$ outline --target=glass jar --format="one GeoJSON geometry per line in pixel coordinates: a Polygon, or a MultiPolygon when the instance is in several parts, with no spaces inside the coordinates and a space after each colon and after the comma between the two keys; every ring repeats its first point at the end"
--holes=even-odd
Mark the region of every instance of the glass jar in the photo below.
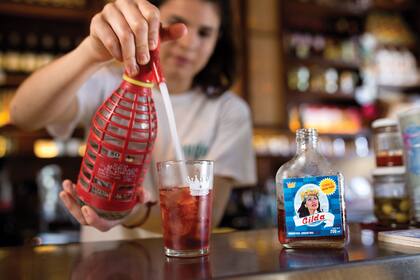
{"type": "Polygon", "coordinates": [[[376,119],[372,124],[373,132],[373,142],[376,159],[376,164],[378,167],[391,166],[403,166],[403,148],[401,136],[399,132],[398,126],[396,120],[382,118],[384,119],[376,119]]]}
{"type": "Polygon", "coordinates": [[[405,167],[383,167],[381,168],[376,168],[373,172],[374,200],[375,208],[374,212],[379,224],[389,227],[398,228],[407,227],[410,219],[410,202],[405,179],[405,167]]]}

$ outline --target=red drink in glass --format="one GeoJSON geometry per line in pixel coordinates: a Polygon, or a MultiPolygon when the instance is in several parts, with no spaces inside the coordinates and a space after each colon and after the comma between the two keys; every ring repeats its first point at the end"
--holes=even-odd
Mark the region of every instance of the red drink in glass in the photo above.
{"type": "Polygon", "coordinates": [[[164,245],[166,249],[180,251],[190,252],[199,251],[203,254],[207,254],[208,252],[211,227],[212,195],[211,189],[206,195],[191,195],[190,187],[174,187],[170,188],[160,188],[160,199],[163,231],[164,245]]]}
{"type": "Polygon", "coordinates": [[[209,252],[209,243],[211,227],[213,175],[213,161],[205,160],[188,160],[186,161],[167,161],[157,163],[158,179],[158,183],[160,195],[160,205],[162,220],[164,246],[165,254],[170,257],[193,257],[207,255],[209,252]]]}

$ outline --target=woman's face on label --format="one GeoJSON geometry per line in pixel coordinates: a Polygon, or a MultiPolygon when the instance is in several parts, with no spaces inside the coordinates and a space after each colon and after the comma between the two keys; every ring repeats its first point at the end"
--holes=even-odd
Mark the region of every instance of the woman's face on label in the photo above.
{"type": "Polygon", "coordinates": [[[306,200],[306,204],[305,202],[306,207],[310,210],[317,210],[319,205],[318,197],[316,196],[308,196],[306,200]]]}
{"type": "Polygon", "coordinates": [[[166,42],[161,45],[160,54],[161,63],[163,68],[164,74],[167,79],[191,79],[204,68],[213,52],[216,43],[219,36],[220,18],[219,8],[216,4],[209,1],[201,0],[167,0],[160,8],[161,19],[164,26],[173,23],[183,22],[187,27],[188,33],[181,38],[175,41],[166,42]]]}

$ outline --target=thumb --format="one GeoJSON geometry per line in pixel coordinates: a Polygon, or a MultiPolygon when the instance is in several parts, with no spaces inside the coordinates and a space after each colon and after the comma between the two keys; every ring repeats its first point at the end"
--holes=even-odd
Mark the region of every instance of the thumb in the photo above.
{"type": "Polygon", "coordinates": [[[137,190],[137,194],[139,199],[139,203],[144,204],[150,202],[155,202],[152,197],[152,195],[150,191],[143,187],[139,187],[137,190]]]}
{"type": "Polygon", "coordinates": [[[162,27],[160,31],[160,34],[162,41],[176,40],[187,34],[188,31],[186,26],[182,23],[176,23],[171,25],[167,27],[162,27]]]}

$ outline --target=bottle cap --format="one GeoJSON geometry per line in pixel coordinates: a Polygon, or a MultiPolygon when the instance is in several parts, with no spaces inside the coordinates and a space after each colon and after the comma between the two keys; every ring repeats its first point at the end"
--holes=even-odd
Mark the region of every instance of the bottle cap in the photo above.
{"type": "Polygon", "coordinates": [[[380,176],[397,175],[404,175],[406,170],[404,166],[395,166],[393,167],[381,167],[375,168],[372,174],[374,176],[380,176]]]}
{"type": "Polygon", "coordinates": [[[392,126],[397,126],[397,121],[393,119],[385,118],[375,120],[372,124],[372,128],[376,128],[392,126]]]}

